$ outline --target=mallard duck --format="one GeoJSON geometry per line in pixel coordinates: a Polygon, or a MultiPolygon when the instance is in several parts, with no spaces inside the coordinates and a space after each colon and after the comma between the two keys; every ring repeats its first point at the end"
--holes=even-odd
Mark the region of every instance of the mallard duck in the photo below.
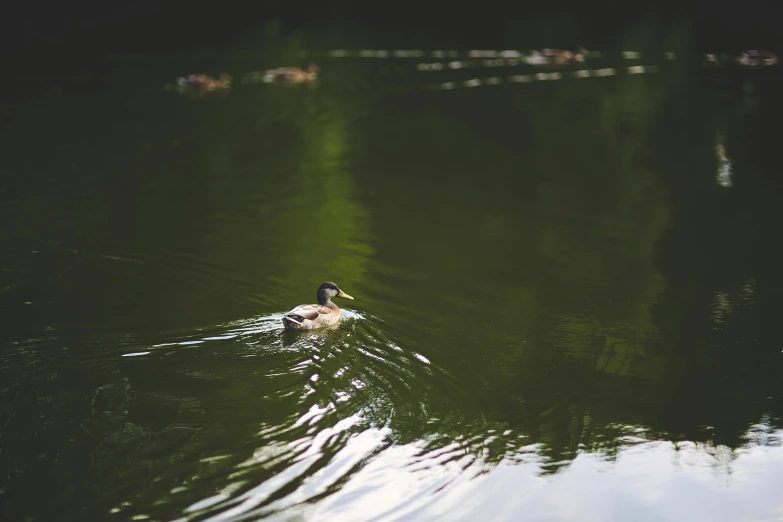
{"type": "Polygon", "coordinates": [[[544,49],[542,54],[549,60],[548,64],[557,65],[565,65],[577,62],[584,62],[587,54],[587,50],[581,47],[575,52],[569,50],[555,49],[544,49]]]}
{"type": "Polygon", "coordinates": [[[335,297],[339,297],[353,300],[354,298],[344,292],[335,284],[331,282],[322,283],[317,292],[317,300],[318,304],[310,304],[298,306],[285,315],[282,319],[285,329],[308,330],[328,326],[335,324],[340,320],[341,311],[335,304],[331,302],[331,298],[335,297]]]}
{"type": "Polygon", "coordinates": [[[741,65],[753,67],[760,66],[768,66],[777,64],[778,60],[777,55],[773,52],[766,50],[749,50],[751,51],[742,52],[739,56],[738,61],[741,65]]]}
{"type": "Polygon", "coordinates": [[[273,69],[267,70],[264,77],[264,81],[268,83],[282,83],[293,84],[315,82],[319,68],[314,63],[310,63],[306,69],[293,68],[293,67],[273,69]]]}

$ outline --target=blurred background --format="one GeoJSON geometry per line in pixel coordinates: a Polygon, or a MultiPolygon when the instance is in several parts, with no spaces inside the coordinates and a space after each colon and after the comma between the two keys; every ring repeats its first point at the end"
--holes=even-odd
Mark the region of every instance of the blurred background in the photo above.
{"type": "Polygon", "coordinates": [[[643,21],[667,24],[686,17],[691,23],[694,37],[703,52],[721,52],[739,47],[771,48],[778,44],[778,19],[783,10],[777,2],[756,1],[723,7],[707,1],[676,2],[671,0],[638,4],[615,2],[577,2],[572,0],[554,3],[496,2],[455,5],[406,1],[383,5],[355,1],[295,3],[273,0],[255,3],[234,1],[199,4],[177,0],[152,1],[146,0],[130,3],[109,3],[92,0],[80,0],[66,4],[41,6],[20,2],[10,7],[6,18],[4,53],[17,57],[22,49],[39,52],[42,56],[72,51],[79,55],[93,56],[108,53],[189,50],[227,46],[254,48],[264,23],[276,21],[288,31],[304,31],[323,41],[341,36],[352,40],[357,47],[366,46],[380,38],[392,48],[419,48],[422,41],[434,47],[503,48],[516,45],[528,48],[552,46],[541,39],[553,38],[562,48],[570,45],[563,39],[575,40],[587,47],[603,48],[614,43],[627,30],[643,21]]]}

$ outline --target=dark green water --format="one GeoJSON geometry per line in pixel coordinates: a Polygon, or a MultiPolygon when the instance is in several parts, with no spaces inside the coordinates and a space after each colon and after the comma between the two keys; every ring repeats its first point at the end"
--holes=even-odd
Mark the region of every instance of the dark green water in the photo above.
{"type": "Polygon", "coordinates": [[[229,95],[192,99],[161,88],[183,73],[229,71],[237,77],[267,65],[174,60],[113,64],[99,80],[33,89],[23,100],[6,102],[0,206],[0,476],[4,489],[2,508],[7,520],[544,520],[549,521],[768,520],[781,514],[783,363],[778,327],[781,313],[780,176],[776,132],[781,80],[775,71],[711,71],[672,64],[657,74],[426,91],[420,86],[495,73],[419,73],[413,67],[385,77],[374,62],[321,60],[322,82],[314,89],[236,83],[229,95]],[[346,302],[340,327],[323,332],[287,335],[281,329],[280,314],[313,298],[322,281],[335,281],[357,300],[346,302]],[[720,163],[731,160],[730,184],[720,163]]]}

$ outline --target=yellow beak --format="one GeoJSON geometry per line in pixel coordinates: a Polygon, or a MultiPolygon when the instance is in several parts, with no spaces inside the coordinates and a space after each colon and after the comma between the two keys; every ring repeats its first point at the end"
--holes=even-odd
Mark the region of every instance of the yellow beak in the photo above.
{"type": "Polygon", "coordinates": [[[338,297],[354,300],[354,298],[341,290],[340,290],[337,296],[338,297]]]}

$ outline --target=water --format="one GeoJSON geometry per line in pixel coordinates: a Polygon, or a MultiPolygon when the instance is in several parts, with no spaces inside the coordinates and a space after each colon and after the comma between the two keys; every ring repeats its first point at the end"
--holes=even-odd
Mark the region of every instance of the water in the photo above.
{"type": "Polygon", "coordinates": [[[599,63],[619,70],[616,76],[431,90],[432,84],[498,76],[497,71],[418,71],[414,61],[321,60],[321,83],[313,89],[237,83],[231,93],[194,99],[162,89],[180,74],[226,70],[239,79],[265,64],[177,57],[159,61],[114,63],[98,78],[75,81],[39,78],[23,101],[11,103],[2,138],[3,169],[0,263],[0,476],[7,520],[611,520],[769,520],[783,509],[776,485],[783,477],[780,314],[780,263],[776,123],[780,78],[777,72],[701,68],[662,62],[657,74],[622,74],[624,62],[599,63]],[[312,302],[319,283],[332,280],[353,296],[337,329],[304,333],[282,332],[280,316],[298,303],[312,302]]]}

